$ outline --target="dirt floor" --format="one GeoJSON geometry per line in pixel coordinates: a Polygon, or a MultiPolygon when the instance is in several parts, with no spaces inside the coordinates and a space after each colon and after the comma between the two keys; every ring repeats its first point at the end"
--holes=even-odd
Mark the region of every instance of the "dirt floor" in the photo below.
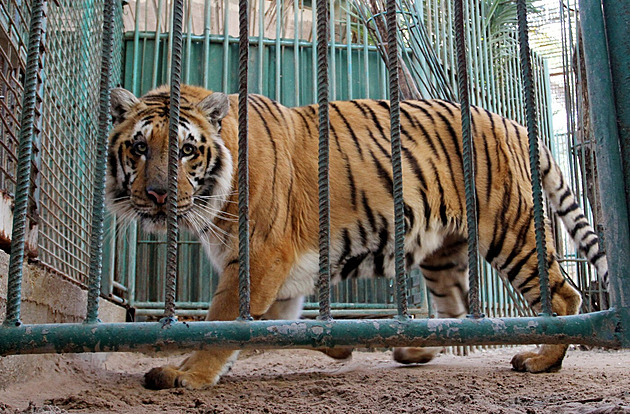
{"type": "Polygon", "coordinates": [[[512,371],[509,364],[511,357],[519,349],[511,348],[476,352],[466,357],[443,354],[427,365],[407,367],[391,361],[391,352],[356,352],[351,361],[337,362],[315,351],[303,350],[254,351],[244,353],[234,367],[213,389],[190,391],[178,389],[155,391],[145,389],[142,384],[144,372],[154,366],[180,361],[181,357],[158,358],[135,354],[111,354],[104,362],[98,363],[76,356],[56,356],[41,364],[36,373],[24,383],[12,385],[0,391],[0,413],[184,413],[425,413],[586,413],[595,414],[630,413],[630,351],[570,350],[560,373],[531,375],[512,371]]]}

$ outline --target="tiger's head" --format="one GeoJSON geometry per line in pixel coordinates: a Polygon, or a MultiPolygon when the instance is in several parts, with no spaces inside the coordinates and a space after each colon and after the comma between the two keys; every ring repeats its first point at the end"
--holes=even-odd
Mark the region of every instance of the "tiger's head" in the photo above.
{"type": "MultiPolygon", "coordinates": [[[[110,210],[123,220],[137,219],[149,232],[165,231],[168,193],[169,113],[170,92],[168,87],[161,87],[138,99],[130,91],[118,88],[111,91],[111,110],[114,127],[109,137],[108,168],[106,183],[106,198],[110,210]]],[[[182,85],[178,136],[179,148],[178,171],[178,219],[180,223],[194,231],[203,231],[202,227],[210,225],[215,216],[219,214],[231,190],[233,167],[232,158],[221,137],[221,122],[228,113],[230,104],[227,95],[195,87],[182,85]]]]}

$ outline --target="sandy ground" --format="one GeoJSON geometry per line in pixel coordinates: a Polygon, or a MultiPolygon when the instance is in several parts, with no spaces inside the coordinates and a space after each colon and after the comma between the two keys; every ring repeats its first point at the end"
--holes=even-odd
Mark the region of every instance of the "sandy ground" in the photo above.
{"type": "Polygon", "coordinates": [[[509,348],[477,352],[465,357],[443,354],[427,365],[407,367],[391,361],[391,352],[356,352],[351,361],[337,362],[315,351],[301,350],[256,351],[244,353],[234,367],[214,388],[198,391],[176,389],[157,391],[146,390],[142,385],[144,372],[155,365],[179,361],[182,357],[157,358],[135,354],[112,354],[102,363],[89,362],[77,356],[56,356],[41,364],[37,372],[24,383],[12,385],[0,391],[0,412],[15,413],[256,413],[459,413],[586,413],[595,414],[630,413],[630,351],[570,350],[560,373],[532,375],[510,371],[510,357],[519,349],[509,348]]]}

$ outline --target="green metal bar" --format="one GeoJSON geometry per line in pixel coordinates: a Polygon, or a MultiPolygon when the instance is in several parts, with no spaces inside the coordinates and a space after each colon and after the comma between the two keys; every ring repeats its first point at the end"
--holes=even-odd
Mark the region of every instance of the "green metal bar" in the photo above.
{"type": "Polygon", "coordinates": [[[158,74],[158,66],[160,59],[159,60],[160,34],[160,27],[161,23],[162,11],[163,0],[159,0],[158,5],[157,16],[156,29],[155,34],[153,37],[155,42],[154,57],[152,77],[152,84],[155,85],[157,84],[158,74]]]}
{"type": "Polygon", "coordinates": [[[204,4],[204,21],[203,44],[203,62],[202,66],[203,76],[202,80],[204,88],[209,89],[209,72],[210,50],[210,42],[211,20],[212,16],[210,4],[210,0],[206,0],[204,4]]]}
{"type": "Polygon", "coordinates": [[[223,18],[224,20],[223,43],[223,71],[222,86],[223,92],[228,92],[228,82],[229,44],[230,41],[228,33],[229,25],[229,14],[230,0],[224,0],[224,14],[223,18]]]}
{"type": "MultiPolygon", "coordinates": [[[[225,39],[223,35],[214,34],[210,34],[210,41],[213,42],[223,43],[225,39]]],[[[280,46],[294,46],[294,40],[292,39],[280,39],[280,46]]],[[[150,33],[139,33],[139,39],[155,39],[154,35],[150,33]]],[[[249,45],[257,45],[259,41],[258,37],[254,36],[250,36],[249,41],[249,45]]],[[[275,46],[276,44],[276,39],[263,39],[263,44],[275,46]]],[[[310,47],[313,43],[303,40],[299,40],[299,46],[304,47],[310,47]]],[[[203,41],[203,35],[192,35],[192,41],[203,41]]],[[[239,40],[233,37],[228,37],[229,44],[237,44],[239,40]]],[[[123,37],[127,40],[131,40],[135,35],[127,32],[123,37]]],[[[363,46],[359,44],[352,44],[351,47],[354,50],[359,50],[363,48],[363,46]]],[[[371,51],[377,51],[376,46],[371,45],[367,47],[371,51]]],[[[160,38],[168,38],[168,35],[162,34],[161,33],[160,38]]],[[[337,45],[338,49],[340,47],[346,48],[344,46],[337,45]]]]}
{"type": "Polygon", "coordinates": [[[279,102],[281,101],[281,83],[282,57],[281,37],[282,33],[281,30],[282,26],[283,0],[276,0],[276,28],[275,51],[275,100],[279,102]]]}
{"type": "Polygon", "coordinates": [[[20,126],[17,173],[17,180],[15,188],[11,250],[9,266],[6,316],[3,326],[20,326],[21,287],[23,272],[24,250],[26,235],[26,226],[28,202],[28,196],[30,184],[33,144],[32,138],[34,131],[34,125],[37,85],[38,60],[42,35],[45,24],[45,5],[43,0],[33,0],[31,7],[31,20],[30,24],[28,49],[20,126]]]}
{"type": "Polygon", "coordinates": [[[330,0],[329,12],[330,18],[329,16],[330,39],[329,37],[330,47],[330,99],[334,101],[338,99],[337,95],[336,86],[336,39],[335,4],[335,0],[330,0]]]}
{"type": "MultiPolygon", "coordinates": [[[[397,309],[337,309],[331,311],[331,316],[334,318],[375,318],[392,317],[397,315],[397,309]]],[[[207,311],[200,309],[177,309],[177,315],[181,317],[193,317],[200,318],[206,316],[207,311]]],[[[154,309],[137,309],[135,313],[137,315],[157,317],[163,314],[162,310],[154,309]]],[[[301,316],[305,318],[317,318],[320,310],[310,309],[302,311],[301,316]]],[[[420,317],[427,317],[427,312],[421,309],[410,309],[408,314],[420,317]]]]}
{"type": "Polygon", "coordinates": [[[540,291],[542,312],[552,315],[551,295],[549,285],[549,279],[547,265],[547,256],[545,235],[544,210],[540,170],[537,113],[535,102],[531,56],[529,45],[527,13],[525,0],[517,0],[518,28],[521,69],[527,116],[527,126],[530,152],[530,165],[534,206],[534,215],[536,248],[538,263],[538,273],[540,284],[540,291]]]}
{"type": "Polygon", "coordinates": [[[264,47],[263,43],[264,39],[264,8],[265,0],[259,0],[259,13],[258,17],[259,21],[259,32],[257,44],[258,44],[258,93],[263,95],[263,73],[264,47]]]}
{"type": "Polygon", "coordinates": [[[300,105],[300,82],[299,59],[300,55],[299,42],[299,34],[300,32],[298,24],[299,21],[298,16],[299,4],[299,0],[294,0],[293,4],[294,10],[294,41],[293,45],[294,61],[294,72],[295,76],[294,81],[295,81],[294,88],[294,95],[295,99],[294,103],[295,107],[300,105]]]}
{"type": "Polygon", "coordinates": [[[600,1],[590,0],[580,0],[580,15],[583,34],[584,53],[588,83],[588,91],[591,108],[590,116],[597,148],[596,155],[599,172],[598,176],[602,202],[602,211],[606,244],[615,248],[609,248],[607,257],[609,266],[610,296],[612,306],[630,307],[630,283],[628,283],[628,271],[630,267],[630,254],[629,215],[624,193],[624,185],[622,172],[622,162],[619,147],[617,120],[611,71],[609,64],[608,48],[605,42],[606,36],[600,1]]]}
{"type": "MultiPolygon", "coordinates": [[[[137,73],[139,54],[140,47],[139,46],[139,35],[140,31],[135,29],[133,39],[133,64],[132,81],[131,90],[137,97],[140,93],[138,86],[138,78],[137,73]]],[[[139,24],[140,6],[141,2],[137,0],[135,10],[135,27],[138,28],[139,24]]]]}
{"type": "Polygon", "coordinates": [[[186,36],[186,54],[184,74],[184,83],[190,83],[190,66],[192,59],[191,51],[192,49],[192,37],[191,39],[192,31],[192,2],[188,1],[187,7],[186,20],[187,25],[186,36]]]}
{"type": "Polygon", "coordinates": [[[103,246],[103,224],[105,212],[104,202],[105,192],[105,164],[108,142],[107,142],[110,120],[110,83],[114,37],[113,33],[114,15],[114,0],[105,0],[103,6],[103,32],[101,65],[99,123],[99,129],[96,146],[97,146],[96,161],[93,188],[92,216],[90,246],[89,284],[87,306],[87,314],[85,322],[90,324],[98,322],[98,310],[102,272],[103,246]]]}
{"type": "Polygon", "coordinates": [[[609,0],[603,0],[605,26],[609,50],[612,79],[615,95],[619,136],[619,144],[621,151],[621,159],[625,184],[625,191],[627,210],[630,212],[630,93],[630,45],[628,40],[630,36],[630,5],[629,1],[609,0]]]}
{"type": "MultiPolygon", "coordinates": [[[[368,29],[364,28],[363,33],[363,42],[364,64],[364,72],[366,79],[370,79],[369,62],[368,41],[367,30],[368,29]]],[[[370,99],[370,82],[365,82],[365,97],[370,99]]]]}
{"type": "Polygon", "coordinates": [[[621,321],[630,319],[630,312],[625,308],[579,315],[551,317],[461,319],[385,319],[314,321],[245,321],[176,323],[164,330],[161,323],[109,324],[90,325],[78,324],[60,324],[26,325],[12,328],[0,327],[0,355],[47,353],[90,352],[122,352],[154,349],[165,351],[185,348],[210,349],[248,349],[309,347],[314,348],[351,345],[370,347],[408,346],[519,344],[559,343],[592,345],[617,348],[630,346],[629,333],[615,331],[621,321]]]}
{"type": "Polygon", "coordinates": [[[351,27],[350,14],[346,11],[346,42],[347,64],[347,86],[348,90],[347,99],[353,99],[353,89],[352,85],[353,79],[352,50],[351,43],[352,38],[351,35],[351,27]]]}

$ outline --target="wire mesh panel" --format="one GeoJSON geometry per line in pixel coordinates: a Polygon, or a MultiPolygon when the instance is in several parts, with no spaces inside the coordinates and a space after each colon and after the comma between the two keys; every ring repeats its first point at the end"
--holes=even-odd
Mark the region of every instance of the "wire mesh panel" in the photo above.
{"type": "MultiPolygon", "coordinates": [[[[100,75],[100,52],[103,1],[73,1],[67,0],[49,8],[46,44],[47,56],[44,87],[41,180],[40,210],[41,226],[39,236],[40,259],[42,263],[79,284],[85,285],[89,261],[88,254],[94,157],[98,118],[98,83],[100,75]]],[[[117,40],[114,53],[113,79],[120,79],[120,39],[116,35],[117,40]]],[[[117,25],[120,31],[120,17],[117,25]]]]}
{"type": "MultiPolygon", "coordinates": [[[[289,106],[315,103],[315,91],[313,5],[305,2],[250,2],[250,91],[272,97],[289,106]]],[[[387,35],[378,31],[384,8],[362,7],[359,1],[345,3],[331,2],[330,79],[330,99],[387,98],[386,85],[387,77],[382,42],[387,35]]],[[[407,11],[401,14],[401,61],[409,70],[400,83],[415,84],[416,98],[455,99],[456,85],[452,18],[453,10],[449,0],[437,1],[401,2],[400,7],[407,11]]],[[[498,22],[486,7],[470,1],[471,12],[469,50],[473,92],[471,102],[525,123],[520,84],[517,43],[514,34],[516,19],[498,22]]],[[[237,3],[228,1],[193,0],[184,2],[183,81],[230,93],[237,92],[237,3]]],[[[166,82],[170,73],[169,53],[172,37],[169,28],[172,17],[168,1],[129,1],[124,10],[125,66],[123,85],[138,95],[166,82]]],[[[107,295],[121,301],[131,301],[142,313],[164,300],[162,289],[165,269],[157,258],[164,255],[164,238],[134,229],[119,231],[115,241],[111,240],[106,262],[112,264],[107,271],[113,281],[107,295]],[[124,257],[114,257],[113,252],[123,252],[124,257]]],[[[207,303],[218,278],[193,236],[183,234],[180,243],[184,256],[180,257],[180,277],[178,281],[178,304],[188,309],[207,303]]],[[[391,280],[346,281],[332,289],[332,303],[343,303],[391,305],[395,303],[391,280]]],[[[525,302],[511,286],[503,286],[490,266],[483,263],[483,271],[489,275],[482,283],[482,300],[486,309],[497,309],[487,315],[527,314],[529,310],[525,302]]],[[[542,57],[534,55],[538,103],[542,108],[549,99],[548,76],[542,57]]],[[[416,269],[412,276],[410,295],[424,314],[430,313],[426,292],[419,293],[422,277],[416,269]]],[[[547,143],[552,135],[550,112],[540,111],[541,135],[547,143]]],[[[203,310],[181,312],[202,315],[203,310]]],[[[314,296],[307,299],[310,305],[317,301],[314,296]]]]}
{"type": "Polygon", "coordinates": [[[26,2],[13,0],[0,4],[0,189],[6,196],[14,193],[17,144],[17,136],[19,129],[19,118],[21,110],[21,101],[23,89],[22,85],[26,61],[26,46],[28,31],[28,21],[30,14],[30,10],[26,2]]]}

